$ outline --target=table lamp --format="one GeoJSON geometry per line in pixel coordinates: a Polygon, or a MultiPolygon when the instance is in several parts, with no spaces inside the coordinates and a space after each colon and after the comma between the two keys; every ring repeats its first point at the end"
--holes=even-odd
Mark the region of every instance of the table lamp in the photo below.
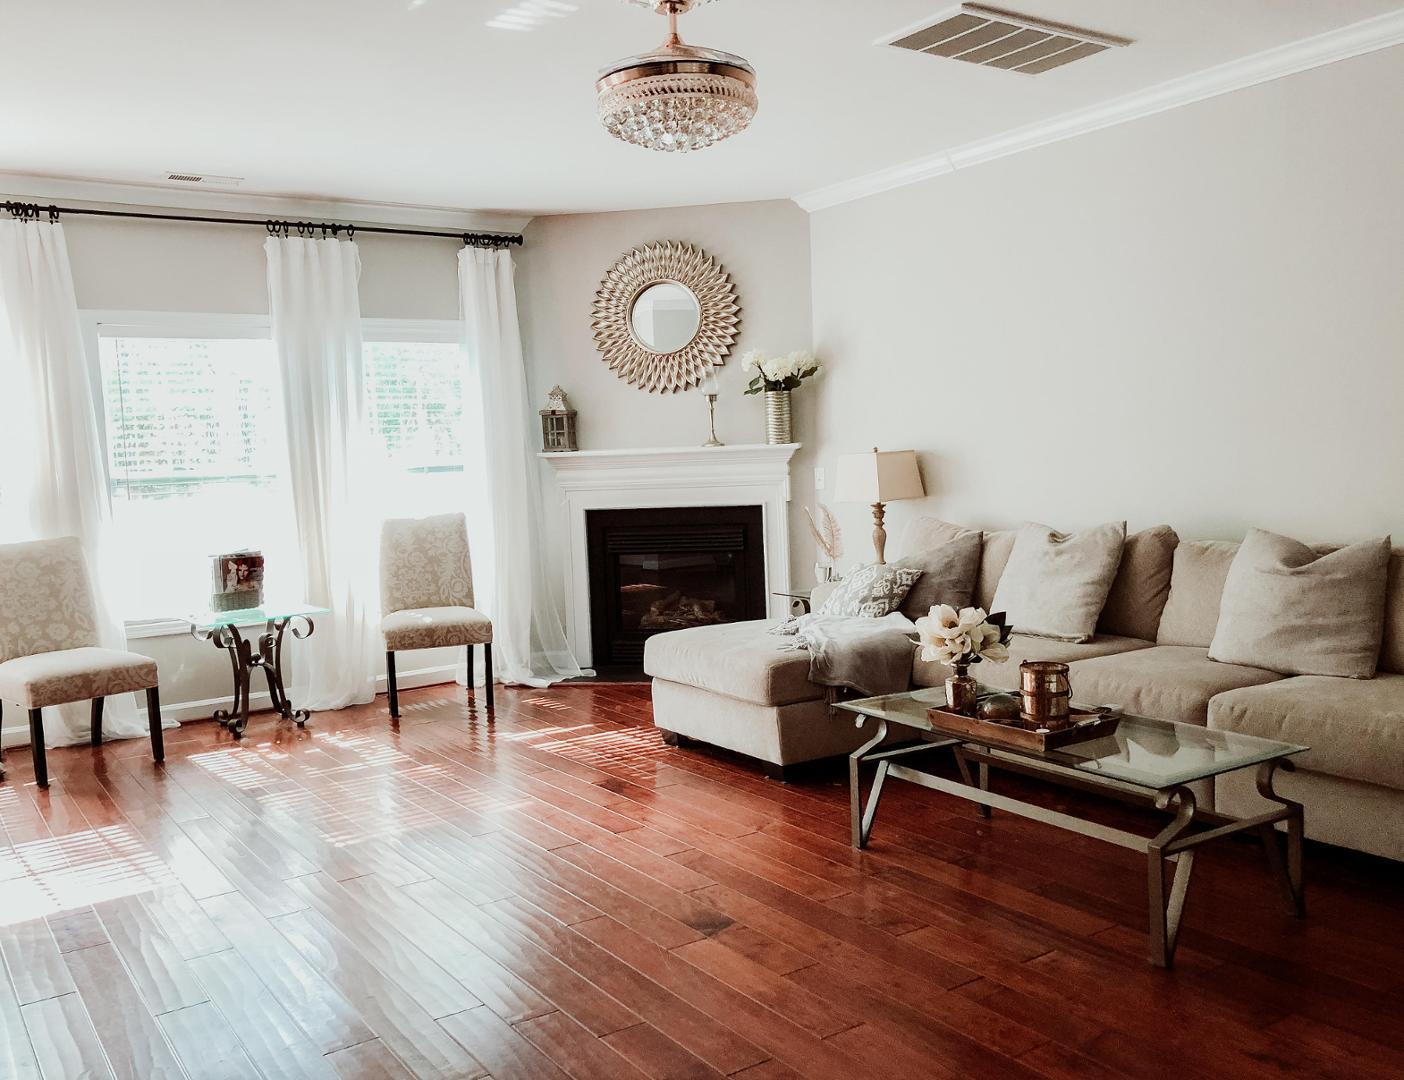
{"type": "Polygon", "coordinates": [[[915,451],[909,450],[882,452],[875,447],[871,452],[841,456],[838,461],[834,498],[838,501],[871,504],[874,521],[873,540],[877,564],[883,564],[886,535],[884,526],[885,503],[896,500],[923,497],[925,493],[918,467],[915,451]]]}

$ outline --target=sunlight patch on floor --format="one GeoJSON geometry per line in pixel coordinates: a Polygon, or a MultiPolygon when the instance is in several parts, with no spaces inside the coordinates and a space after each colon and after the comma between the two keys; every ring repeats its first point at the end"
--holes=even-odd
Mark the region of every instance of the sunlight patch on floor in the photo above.
{"type": "Polygon", "coordinates": [[[522,699],[522,704],[529,705],[543,709],[557,711],[567,711],[571,708],[567,703],[557,700],[537,697],[522,699]]]}
{"type": "Polygon", "coordinates": [[[114,825],[19,844],[4,853],[3,878],[0,882],[0,925],[10,925],[121,897],[144,893],[177,880],[167,865],[146,847],[142,840],[126,826],[114,825]]]}

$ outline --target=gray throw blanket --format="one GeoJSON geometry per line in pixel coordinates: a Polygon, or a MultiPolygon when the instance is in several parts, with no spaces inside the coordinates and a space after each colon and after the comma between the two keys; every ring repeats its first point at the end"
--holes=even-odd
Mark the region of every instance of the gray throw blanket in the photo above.
{"type": "Polygon", "coordinates": [[[897,611],[881,618],[807,614],[774,627],[770,633],[794,636],[793,648],[810,652],[810,681],[818,685],[851,688],[864,695],[879,695],[906,691],[910,685],[914,646],[911,636],[915,629],[914,623],[897,611]]]}

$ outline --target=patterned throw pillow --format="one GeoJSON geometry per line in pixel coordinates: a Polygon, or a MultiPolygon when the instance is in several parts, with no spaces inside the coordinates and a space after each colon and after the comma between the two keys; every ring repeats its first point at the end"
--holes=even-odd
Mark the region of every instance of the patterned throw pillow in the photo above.
{"type": "Polygon", "coordinates": [[[922,570],[882,564],[871,564],[860,567],[843,579],[820,607],[818,614],[881,618],[898,608],[915,582],[921,577],[922,570]]]}

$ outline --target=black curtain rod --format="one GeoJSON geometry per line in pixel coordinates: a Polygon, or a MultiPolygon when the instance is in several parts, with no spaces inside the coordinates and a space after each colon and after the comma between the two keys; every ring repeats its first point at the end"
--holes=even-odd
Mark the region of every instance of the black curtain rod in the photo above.
{"type": "Polygon", "coordinates": [[[6,201],[3,206],[13,217],[24,220],[37,220],[46,214],[51,222],[57,222],[61,215],[79,215],[148,220],[165,220],[204,223],[263,226],[270,234],[288,236],[294,234],[307,237],[320,233],[323,237],[345,235],[350,240],[357,232],[381,234],[456,239],[468,247],[499,248],[523,243],[522,234],[502,234],[464,231],[456,232],[405,229],[387,226],[357,226],[346,224],[316,222],[205,216],[169,213],[106,210],[6,201]]]}

